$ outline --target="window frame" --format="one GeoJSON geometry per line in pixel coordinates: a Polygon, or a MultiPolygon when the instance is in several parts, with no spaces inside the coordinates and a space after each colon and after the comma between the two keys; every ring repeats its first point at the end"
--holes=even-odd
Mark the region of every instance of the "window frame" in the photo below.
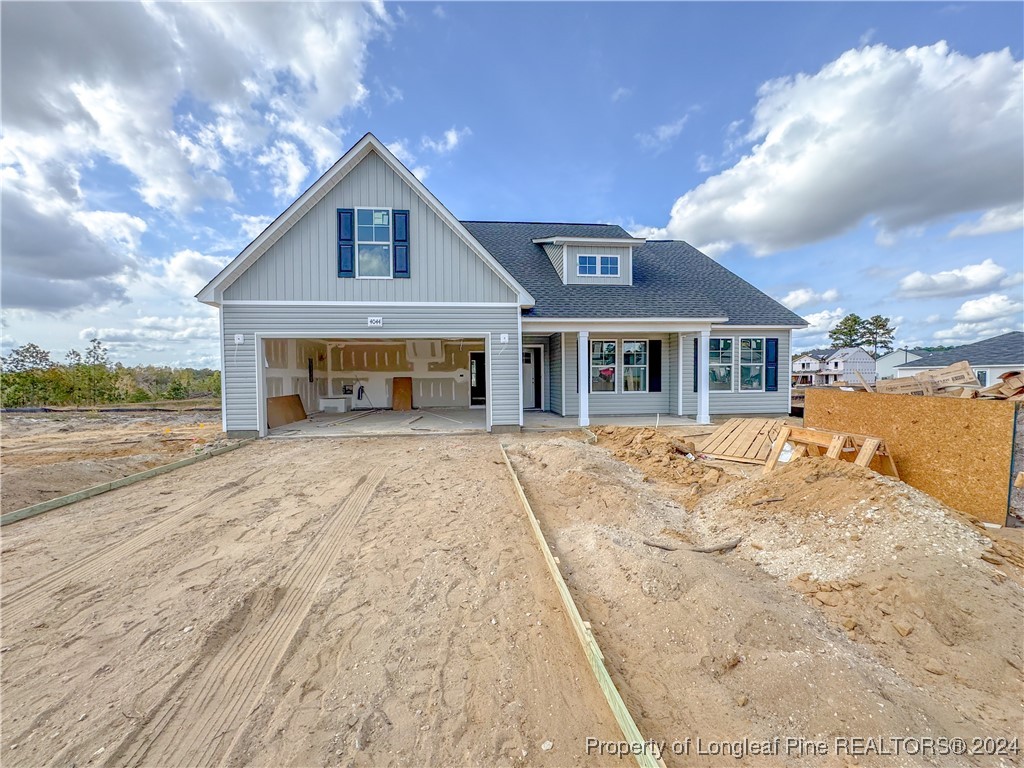
{"type": "Polygon", "coordinates": [[[601,396],[618,394],[621,368],[620,361],[620,339],[603,338],[601,339],[594,338],[589,340],[590,348],[588,351],[588,361],[589,371],[588,382],[589,394],[601,396]],[[605,344],[610,343],[615,345],[614,360],[613,364],[614,372],[612,381],[613,385],[613,390],[593,390],[593,375],[595,367],[608,367],[606,366],[595,366],[593,362],[593,344],[605,344]]]}
{"type": "Polygon", "coordinates": [[[576,277],[616,279],[621,278],[621,259],[619,254],[605,254],[583,253],[581,252],[576,254],[577,270],[576,277]],[[601,274],[602,263],[602,259],[614,259],[616,270],[614,274],[601,274]],[[589,273],[581,272],[581,265],[580,260],[583,258],[590,258],[595,259],[594,269],[595,273],[589,273]]]}
{"type": "Polygon", "coordinates": [[[736,358],[736,338],[731,336],[719,336],[709,338],[709,353],[708,368],[715,367],[729,367],[729,388],[725,389],[720,388],[718,389],[710,388],[710,381],[709,384],[709,394],[720,393],[730,393],[736,391],[735,384],[736,380],[735,371],[737,363],[736,358]],[[730,350],[729,363],[726,364],[721,362],[721,349],[718,350],[719,358],[719,362],[713,364],[711,356],[713,351],[710,347],[710,342],[716,342],[728,341],[730,344],[730,350]]]}
{"type": "Polygon", "coordinates": [[[394,209],[386,206],[364,206],[354,208],[353,225],[354,265],[354,279],[373,280],[394,280],[394,209]],[[389,239],[386,244],[382,241],[362,241],[359,236],[359,211],[388,211],[388,225],[389,239]],[[360,275],[360,244],[375,245],[387,245],[389,250],[388,263],[389,275],[360,275]]]}
{"type": "Polygon", "coordinates": [[[767,350],[766,337],[760,336],[737,336],[734,345],[739,354],[736,363],[739,369],[739,375],[736,379],[736,389],[733,391],[744,393],[751,392],[755,393],[760,392],[765,392],[766,362],[766,356],[767,350]],[[744,363],[742,357],[743,352],[742,345],[744,340],[757,341],[761,341],[761,363],[744,363]],[[754,367],[759,367],[761,372],[760,380],[761,388],[744,388],[742,381],[743,379],[742,370],[744,366],[749,368],[754,367]]]}
{"type": "Polygon", "coordinates": [[[621,341],[621,361],[619,376],[621,383],[621,393],[629,395],[650,393],[650,338],[623,338],[621,341]],[[644,389],[630,390],[625,390],[625,373],[627,368],[643,368],[645,372],[644,380],[645,384],[644,389]],[[630,343],[644,343],[644,359],[645,361],[643,365],[631,365],[627,366],[625,362],[625,346],[630,343]]]}

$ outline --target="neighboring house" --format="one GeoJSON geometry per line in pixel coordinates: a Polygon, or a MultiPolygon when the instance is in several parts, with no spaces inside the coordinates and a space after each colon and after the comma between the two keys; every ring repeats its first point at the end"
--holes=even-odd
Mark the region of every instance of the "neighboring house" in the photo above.
{"type": "Polygon", "coordinates": [[[905,363],[912,362],[921,358],[929,353],[923,351],[906,349],[897,349],[878,357],[875,361],[877,379],[888,379],[900,376],[895,366],[905,363]]]}
{"type": "Polygon", "coordinates": [[[866,382],[870,384],[876,380],[875,359],[861,347],[833,349],[815,349],[801,355],[793,361],[793,386],[827,386],[838,382],[859,383],[856,373],[859,372],[866,382]]]}
{"type": "Polygon", "coordinates": [[[1012,332],[948,350],[931,354],[916,360],[897,366],[898,376],[911,376],[921,372],[940,369],[952,364],[967,360],[982,386],[992,385],[1003,373],[1024,371],[1024,332],[1012,332]]]}
{"type": "Polygon", "coordinates": [[[394,384],[400,377],[403,397],[411,377],[413,406],[484,408],[488,430],[520,429],[525,409],[540,409],[575,418],[583,426],[595,415],[662,413],[691,416],[707,424],[712,413],[789,413],[791,330],[807,325],[800,317],[683,241],[644,241],[615,225],[459,221],[372,134],[367,134],[210,282],[197,299],[220,309],[224,427],[232,435],[267,433],[266,397],[299,393],[308,412],[317,412],[325,398],[345,399],[347,407],[390,407],[394,384]]]}

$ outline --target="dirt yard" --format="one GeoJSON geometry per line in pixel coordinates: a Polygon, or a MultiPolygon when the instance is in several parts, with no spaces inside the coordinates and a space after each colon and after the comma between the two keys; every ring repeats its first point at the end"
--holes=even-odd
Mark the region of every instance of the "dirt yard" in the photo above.
{"type": "Polygon", "coordinates": [[[52,413],[4,413],[0,422],[0,482],[2,486],[2,513],[8,512],[103,483],[227,444],[218,412],[194,412],[174,413],[154,411],[150,413],[56,412],[52,413]]]}
{"type": "Polygon", "coordinates": [[[1011,740],[1024,738],[1024,571],[1019,540],[987,534],[925,494],[861,468],[822,459],[801,460],[764,479],[758,466],[697,460],[701,437],[674,431],[598,430],[598,445],[587,445],[581,433],[264,440],[214,459],[2,529],[2,752],[4,765],[631,765],[633,760],[584,754],[587,736],[617,742],[619,733],[563,613],[502,462],[498,439],[503,441],[585,619],[591,622],[608,668],[644,736],[659,742],[792,739],[829,744],[827,755],[732,756],[664,753],[666,765],[975,765],[1022,766],[1011,740]],[[894,739],[975,738],[996,755],[836,755],[834,738],[868,738],[891,751],[894,739]],[[696,552],[737,541],[722,552],[696,552]]]}

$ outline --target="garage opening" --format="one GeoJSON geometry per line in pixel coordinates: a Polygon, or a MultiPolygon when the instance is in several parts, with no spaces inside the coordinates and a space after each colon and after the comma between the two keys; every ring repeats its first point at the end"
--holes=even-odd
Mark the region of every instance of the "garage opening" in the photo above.
{"type": "Polygon", "coordinates": [[[400,338],[360,337],[356,338],[262,338],[261,419],[265,434],[287,436],[481,431],[489,428],[487,341],[480,337],[430,337],[400,338]]]}

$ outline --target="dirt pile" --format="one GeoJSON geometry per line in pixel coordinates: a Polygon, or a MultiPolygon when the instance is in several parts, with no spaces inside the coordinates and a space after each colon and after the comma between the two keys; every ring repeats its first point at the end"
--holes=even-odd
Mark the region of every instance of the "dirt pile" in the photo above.
{"type": "Polygon", "coordinates": [[[682,486],[688,486],[692,495],[699,496],[711,489],[730,481],[732,477],[721,470],[710,466],[697,458],[698,452],[693,442],[681,435],[677,435],[649,428],[612,427],[598,427],[595,432],[598,438],[597,445],[610,451],[616,458],[637,468],[648,477],[682,486]]]}
{"type": "MultiPolygon", "coordinates": [[[[917,735],[1019,737],[1024,640],[1020,633],[1024,590],[983,556],[992,542],[925,494],[856,466],[818,458],[795,462],[769,477],[736,478],[700,498],[690,511],[677,503],[670,482],[655,483],[602,448],[562,439],[516,445],[509,452],[585,617],[592,622],[612,673],[646,736],[672,738],[681,732],[702,737],[917,735]],[[730,554],[701,554],[691,549],[742,539],[730,554]],[[651,548],[645,539],[677,545],[674,551],[651,548]]],[[[868,758],[857,764],[893,764],[868,758]]],[[[618,445],[616,457],[632,448],[618,445]]]]}
{"type": "Polygon", "coordinates": [[[3,491],[2,512],[8,512],[229,444],[216,413],[172,413],[154,412],[145,414],[91,413],[3,414],[1,446],[3,491]]]}

